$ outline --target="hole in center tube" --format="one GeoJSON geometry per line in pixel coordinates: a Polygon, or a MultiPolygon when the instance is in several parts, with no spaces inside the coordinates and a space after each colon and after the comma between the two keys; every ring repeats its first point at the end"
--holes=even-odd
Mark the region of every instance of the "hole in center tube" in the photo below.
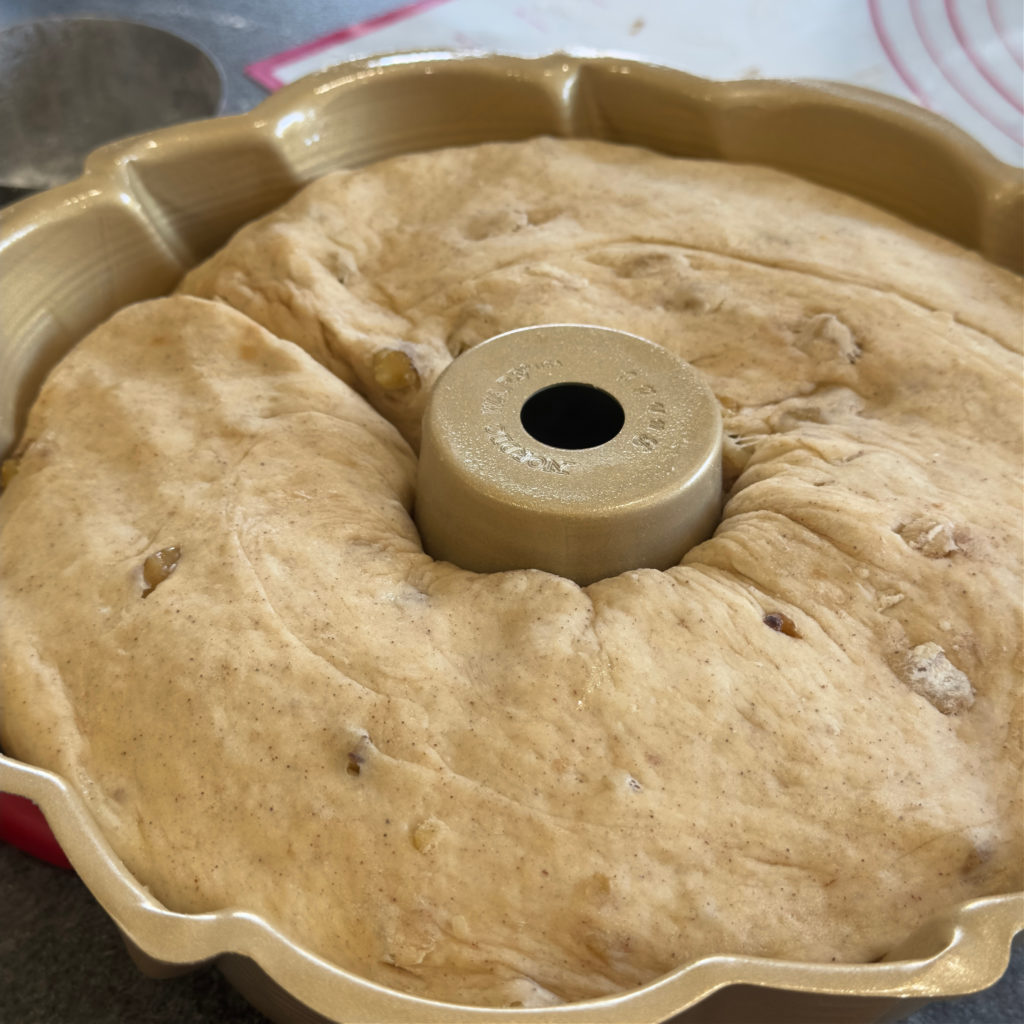
{"type": "Polygon", "coordinates": [[[625,413],[617,399],[607,392],[595,386],[581,383],[566,382],[549,386],[533,394],[523,405],[520,415],[522,426],[532,438],[551,447],[575,450],[597,447],[610,441],[619,433],[625,423],[625,413]]]}

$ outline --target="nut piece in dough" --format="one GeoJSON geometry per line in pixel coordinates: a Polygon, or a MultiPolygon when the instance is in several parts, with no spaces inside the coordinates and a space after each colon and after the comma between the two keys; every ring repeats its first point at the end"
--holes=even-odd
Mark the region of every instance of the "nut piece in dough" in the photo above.
{"type": "Polygon", "coordinates": [[[929,701],[943,714],[950,715],[969,709],[974,704],[974,691],[966,674],[954,666],[947,658],[942,648],[934,642],[927,642],[913,648],[909,653],[906,663],[906,681],[912,690],[929,701]]]}
{"type": "Polygon", "coordinates": [[[935,520],[925,516],[919,516],[899,527],[897,532],[909,546],[932,558],[944,557],[960,549],[956,539],[956,531],[953,522],[935,520]]]}

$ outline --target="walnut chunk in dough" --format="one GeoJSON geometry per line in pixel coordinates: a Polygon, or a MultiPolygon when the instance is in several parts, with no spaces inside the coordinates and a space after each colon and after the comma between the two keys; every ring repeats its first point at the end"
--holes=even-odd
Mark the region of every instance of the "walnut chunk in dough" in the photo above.
{"type": "Polygon", "coordinates": [[[949,661],[941,647],[932,641],[914,647],[909,653],[905,665],[905,678],[911,689],[926,699],[945,715],[957,714],[972,707],[974,702],[974,691],[966,674],[957,668],[949,661]]]}
{"type": "Polygon", "coordinates": [[[930,558],[942,558],[960,549],[956,537],[956,528],[952,522],[932,519],[926,516],[919,516],[897,528],[897,532],[908,545],[930,558]]]}

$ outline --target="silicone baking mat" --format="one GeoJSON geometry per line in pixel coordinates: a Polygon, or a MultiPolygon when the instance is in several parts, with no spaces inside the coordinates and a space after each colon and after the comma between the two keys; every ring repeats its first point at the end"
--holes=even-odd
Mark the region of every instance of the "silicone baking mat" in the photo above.
{"type": "Polygon", "coordinates": [[[487,0],[417,0],[250,65],[247,74],[271,90],[312,72],[356,56],[407,50],[495,51],[526,56],[560,50],[618,54],[674,67],[709,78],[809,78],[842,81],[883,91],[928,107],[962,127],[1006,163],[1024,165],[1024,4],[1017,0],[714,0],[487,0]]]}

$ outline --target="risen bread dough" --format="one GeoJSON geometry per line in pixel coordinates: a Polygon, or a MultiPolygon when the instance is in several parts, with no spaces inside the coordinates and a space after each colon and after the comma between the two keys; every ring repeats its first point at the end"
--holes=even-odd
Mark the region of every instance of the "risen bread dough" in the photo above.
{"type": "Polygon", "coordinates": [[[455,1002],[534,1003],[592,997],[642,983],[704,954],[739,953],[808,960],[866,961],[884,954],[929,917],[967,898],[1021,888],[1020,279],[858,202],[764,169],[682,161],[598,143],[538,141],[410,156],[320,180],[185,278],[182,295],[128,308],[89,336],[52,373],[30,418],[14,479],[0,502],[3,746],[16,757],[63,773],[81,793],[125,865],[168,906],[185,912],[242,906],[330,961],[389,986],[455,1002]],[[432,380],[455,354],[507,328],[563,320],[627,329],[670,347],[702,370],[721,401],[729,439],[729,497],[718,532],[669,571],[638,570],[585,588],[536,570],[478,576],[424,555],[411,516],[418,420],[432,380]],[[143,582],[142,563],[159,550],[174,573],[143,582]]]}

